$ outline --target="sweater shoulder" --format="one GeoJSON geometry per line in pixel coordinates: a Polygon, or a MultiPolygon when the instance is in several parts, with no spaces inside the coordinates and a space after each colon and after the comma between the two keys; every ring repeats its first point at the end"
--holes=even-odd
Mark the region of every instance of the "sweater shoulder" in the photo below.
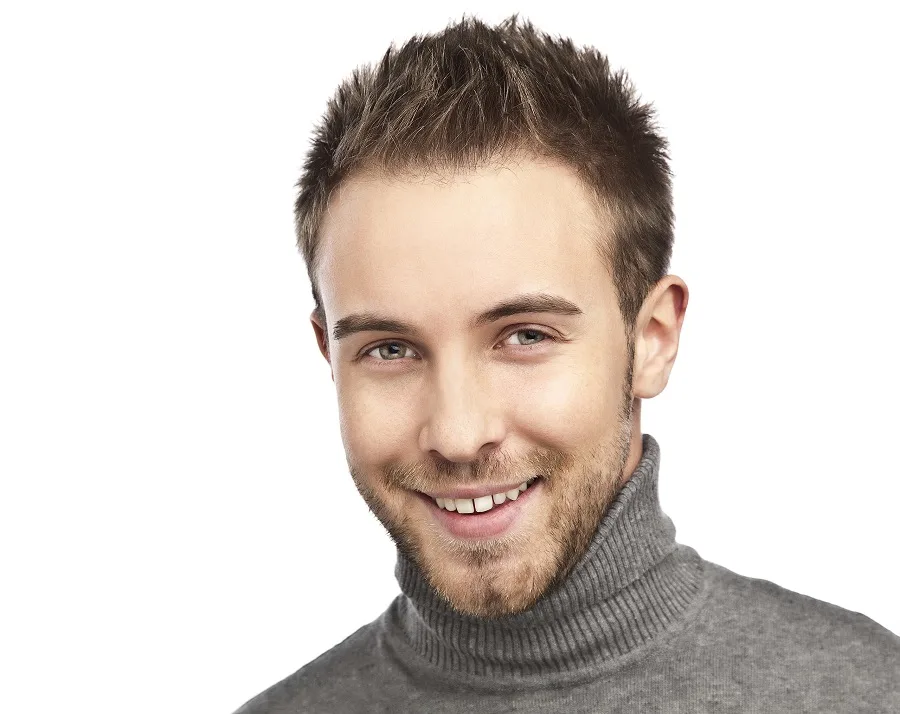
{"type": "Polygon", "coordinates": [[[707,562],[707,572],[715,586],[712,607],[718,606],[743,615],[761,625],[766,622],[775,623],[796,635],[805,634],[820,636],[840,634],[860,636],[873,646],[878,646],[889,652],[900,651],[900,637],[865,615],[813,597],[789,590],[769,580],[742,575],[716,564],[707,562]]]}
{"type": "Polygon", "coordinates": [[[768,580],[741,575],[722,566],[706,562],[711,593],[703,614],[698,622],[700,637],[715,649],[742,655],[775,672],[793,672],[848,691],[865,692],[865,697],[900,702],[900,637],[864,614],[790,590],[768,580]]]}
{"type": "MultiPolygon", "coordinates": [[[[234,714],[279,714],[334,711],[356,711],[355,704],[347,699],[367,690],[366,683],[378,678],[377,670],[380,665],[377,653],[381,646],[382,616],[361,627],[337,644],[306,664],[297,671],[271,686],[242,705],[234,714]]],[[[364,710],[362,699],[359,703],[360,710],[364,710]]]]}

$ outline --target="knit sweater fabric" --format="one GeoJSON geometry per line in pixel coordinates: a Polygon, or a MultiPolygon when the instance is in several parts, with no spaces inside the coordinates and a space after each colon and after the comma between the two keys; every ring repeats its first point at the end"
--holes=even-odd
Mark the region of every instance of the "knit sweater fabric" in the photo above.
{"type": "Polygon", "coordinates": [[[554,713],[843,712],[900,713],[900,637],[863,615],[783,588],[766,580],[746,577],[702,559],[695,549],[676,542],[673,521],[661,510],[658,492],[660,449],[654,437],[644,433],[642,460],[600,521],[588,550],[564,582],[524,613],[489,620],[458,614],[431,588],[416,565],[399,552],[395,572],[401,592],[378,618],[244,705],[235,714],[402,712],[436,714],[488,712],[554,713]]]}

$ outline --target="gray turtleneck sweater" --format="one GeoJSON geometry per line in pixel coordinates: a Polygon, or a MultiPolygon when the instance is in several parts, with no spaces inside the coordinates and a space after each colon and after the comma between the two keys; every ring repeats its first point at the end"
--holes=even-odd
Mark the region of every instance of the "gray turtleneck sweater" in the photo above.
{"type": "Polygon", "coordinates": [[[642,460],[601,520],[588,551],[564,583],[526,612],[490,621],[457,614],[430,588],[415,565],[399,553],[395,573],[402,591],[381,616],[240,708],[235,714],[404,712],[430,714],[508,712],[594,713],[803,712],[859,712],[900,713],[900,638],[866,616],[785,589],[765,580],[745,577],[701,558],[694,549],[676,542],[673,521],[661,511],[658,494],[659,446],[652,436],[644,434],[642,460]]]}

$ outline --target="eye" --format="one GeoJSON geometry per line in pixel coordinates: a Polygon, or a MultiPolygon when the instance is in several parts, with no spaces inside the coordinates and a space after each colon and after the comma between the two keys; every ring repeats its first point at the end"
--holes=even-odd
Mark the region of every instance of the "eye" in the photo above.
{"type": "MultiPolygon", "coordinates": [[[[510,344],[514,351],[527,351],[533,348],[537,348],[544,341],[558,342],[562,339],[537,328],[525,327],[527,328],[517,327],[506,335],[500,343],[504,344],[510,337],[522,335],[518,345],[510,344]]],[[[370,359],[378,362],[401,361],[407,351],[413,355],[416,353],[407,345],[400,341],[387,341],[372,346],[361,355],[359,359],[370,359]]]]}
{"type": "Polygon", "coordinates": [[[378,355],[370,358],[380,361],[397,361],[397,358],[403,355],[403,350],[410,350],[408,346],[401,342],[391,341],[393,342],[384,342],[369,349],[362,357],[369,357],[376,351],[378,355]]]}
{"type": "Polygon", "coordinates": [[[542,342],[546,339],[555,340],[556,338],[549,334],[540,330],[533,328],[519,328],[507,336],[510,337],[521,335],[526,335],[525,339],[526,343],[520,346],[528,347],[542,342]],[[535,338],[538,342],[532,342],[535,338]]]}

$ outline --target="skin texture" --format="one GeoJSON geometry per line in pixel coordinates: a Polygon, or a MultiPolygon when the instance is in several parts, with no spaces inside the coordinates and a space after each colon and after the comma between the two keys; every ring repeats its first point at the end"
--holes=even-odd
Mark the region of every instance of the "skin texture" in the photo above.
{"type": "Polygon", "coordinates": [[[559,583],[584,554],[599,521],[641,458],[640,400],[658,395],[665,387],[675,359],[688,297],[687,285],[674,274],[664,277],[646,298],[634,328],[632,345],[617,306],[615,287],[595,243],[609,234],[609,222],[572,171],[564,165],[525,157],[456,174],[387,176],[371,173],[351,176],[332,199],[321,230],[322,260],[318,276],[328,327],[351,313],[376,312],[413,324],[418,332],[363,331],[334,340],[313,313],[311,319],[318,346],[329,363],[337,393],[341,432],[350,472],[363,498],[402,552],[417,564],[433,587],[459,612],[491,618],[525,611],[559,583]],[[439,492],[462,486],[485,486],[524,481],[537,473],[543,476],[517,524],[500,538],[459,541],[440,526],[426,501],[416,491],[439,492]],[[582,309],[579,315],[526,312],[473,327],[473,316],[512,296],[541,292],[564,297],[582,309]]]}

